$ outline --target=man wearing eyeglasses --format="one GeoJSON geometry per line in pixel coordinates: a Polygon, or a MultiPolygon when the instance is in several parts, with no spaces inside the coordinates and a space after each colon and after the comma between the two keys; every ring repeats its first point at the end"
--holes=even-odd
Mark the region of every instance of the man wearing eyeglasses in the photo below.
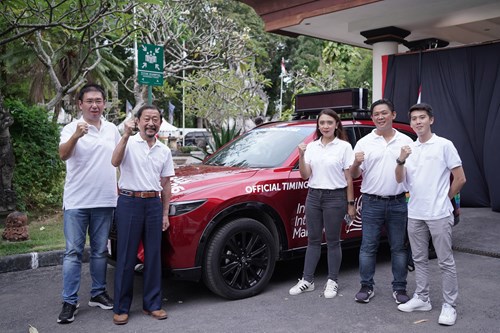
{"type": "Polygon", "coordinates": [[[60,158],[66,163],[66,177],[63,198],[64,220],[64,232],[66,240],[66,248],[63,260],[63,308],[56,322],[64,324],[73,322],[79,306],[78,292],[80,287],[82,259],[87,232],[90,240],[90,271],[92,282],[90,299],[87,305],[108,310],[113,308],[113,301],[106,292],[107,252],[107,240],[117,200],[116,177],[116,170],[111,163],[112,154],[114,149],[121,137],[116,126],[105,120],[102,116],[105,106],[105,93],[103,88],[96,84],[87,84],[79,91],[78,104],[82,114],[81,118],[65,126],[61,133],[59,149],[60,158]]]}

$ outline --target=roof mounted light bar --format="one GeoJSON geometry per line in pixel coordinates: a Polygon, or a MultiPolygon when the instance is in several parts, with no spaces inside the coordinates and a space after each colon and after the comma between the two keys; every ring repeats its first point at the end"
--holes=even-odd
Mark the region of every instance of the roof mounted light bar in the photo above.
{"type": "Polygon", "coordinates": [[[317,115],[323,108],[330,108],[340,114],[341,118],[352,118],[353,112],[363,114],[368,112],[367,110],[368,90],[364,88],[350,88],[346,89],[343,89],[328,91],[302,94],[298,94],[295,98],[295,112],[292,119],[307,119],[317,115]]]}

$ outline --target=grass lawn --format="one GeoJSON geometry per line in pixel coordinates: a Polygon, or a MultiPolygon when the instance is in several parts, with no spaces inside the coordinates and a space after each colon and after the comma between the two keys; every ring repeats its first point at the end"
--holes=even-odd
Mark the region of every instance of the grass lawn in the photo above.
{"type": "MultiPolygon", "coordinates": [[[[63,249],[65,248],[65,242],[63,228],[63,215],[61,210],[54,210],[39,216],[29,216],[28,219],[29,240],[16,242],[10,242],[0,238],[0,256],[4,256],[16,254],[20,254],[34,252],[40,252],[63,249]]],[[[4,223],[2,223],[2,227],[0,229],[0,234],[3,234],[4,228],[4,223]]]]}

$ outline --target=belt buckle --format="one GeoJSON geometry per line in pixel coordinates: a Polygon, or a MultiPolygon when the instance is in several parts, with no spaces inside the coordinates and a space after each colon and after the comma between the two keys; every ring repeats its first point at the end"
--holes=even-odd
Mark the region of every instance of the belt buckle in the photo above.
{"type": "Polygon", "coordinates": [[[380,196],[381,199],[387,200],[391,199],[391,196],[380,196]]]}
{"type": "Polygon", "coordinates": [[[147,196],[148,192],[140,192],[140,198],[150,198],[147,196]]]}

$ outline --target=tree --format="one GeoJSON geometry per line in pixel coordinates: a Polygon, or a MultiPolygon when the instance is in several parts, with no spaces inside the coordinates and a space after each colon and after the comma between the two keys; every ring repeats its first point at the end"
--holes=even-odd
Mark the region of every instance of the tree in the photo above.
{"type": "MultiPolygon", "coordinates": [[[[161,4],[142,4],[135,9],[134,21],[143,23],[142,29],[137,31],[137,43],[144,43],[164,46],[165,57],[164,70],[164,76],[169,80],[167,84],[172,84],[171,78],[181,81],[189,79],[189,74],[198,71],[208,71],[226,68],[231,64],[237,64],[250,58],[252,54],[246,46],[249,37],[247,31],[238,27],[234,20],[221,14],[218,7],[220,1],[196,0],[185,0],[181,1],[166,1],[161,4]]],[[[134,76],[123,83],[134,93],[137,108],[145,103],[145,87],[138,86],[134,76]]]]}
{"type": "MultiPolygon", "coordinates": [[[[258,73],[263,74],[271,82],[264,87],[264,93],[268,96],[269,102],[268,108],[262,113],[271,118],[278,113],[278,103],[280,92],[281,59],[285,58],[287,69],[291,67],[295,62],[292,54],[303,45],[303,41],[308,39],[304,37],[291,38],[269,33],[265,31],[263,22],[253,9],[245,4],[237,1],[219,1],[224,4],[221,10],[225,16],[229,17],[235,21],[238,26],[243,27],[248,27],[250,37],[246,46],[251,50],[254,64],[258,73]]],[[[283,98],[285,107],[290,106],[291,95],[285,91],[283,98]]],[[[307,49],[309,45],[303,48],[307,49]]]]}
{"type": "Polygon", "coordinates": [[[359,87],[366,88],[371,92],[372,70],[372,54],[371,50],[355,47],[349,45],[333,42],[328,42],[323,50],[323,58],[326,63],[331,64],[335,67],[340,88],[346,88],[350,87],[355,88],[359,87]]]}
{"type": "MultiPolygon", "coordinates": [[[[103,58],[104,49],[111,48],[124,42],[134,30],[129,24],[131,11],[137,3],[119,0],[83,1],[60,0],[56,1],[14,0],[4,0],[0,5],[0,46],[6,52],[8,45],[19,42],[21,46],[30,50],[40,62],[49,78],[53,92],[45,106],[48,111],[60,105],[65,95],[73,92],[84,83],[87,77],[101,62],[103,58]],[[72,71],[58,70],[58,66],[65,68],[74,67],[72,71]],[[76,66],[68,66],[73,58],[76,66]]],[[[12,156],[12,146],[10,142],[9,122],[5,122],[6,126],[1,127],[2,142],[0,146],[3,156],[12,156]]],[[[8,179],[12,179],[13,167],[6,169],[2,167],[2,189],[9,189],[8,179]]],[[[10,119],[10,111],[2,105],[2,86],[0,86],[0,119],[10,119]]],[[[6,78],[5,58],[0,63],[1,76],[6,78]]],[[[2,195],[1,206],[9,206],[2,195]]]]}
{"type": "Polygon", "coordinates": [[[308,67],[297,68],[290,73],[290,80],[293,87],[293,95],[304,93],[332,90],[346,88],[367,88],[370,92],[371,84],[371,70],[372,58],[371,51],[343,44],[332,42],[325,42],[318,56],[320,60],[318,68],[312,71],[308,67]]]}
{"type": "MultiPolygon", "coordinates": [[[[111,0],[89,1],[81,1],[77,2],[69,0],[50,1],[22,0],[8,0],[3,2],[0,8],[0,16],[3,22],[2,29],[0,33],[0,45],[20,41],[23,47],[28,48],[36,57],[42,65],[48,77],[53,93],[48,101],[44,103],[47,110],[51,110],[60,103],[66,94],[74,92],[86,81],[88,77],[99,65],[107,55],[109,60],[110,49],[125,42],[134,31],[134,27],[130,23],[133,8],[137,5],[136,1],[111,0]]],[[[106,63],[108,67],[112,64],[117,64],[116,58],[106,63]]]]}
{"type": "MultiPolygon", "coordinates": [[[[300,90],[300,86],[309,81],[312,86],[317,86],[316,90],[324,88],[316,85],[319,83],[312,79],[315,75],[322,75],[329,76],[329,72],[323,72],[324,62],[321,55],[325,42],[321,40],[303,36],[296,38],[290,38],[286,39],[282,49],[288,74],[284,81],[285,82],[283,94],[283,110],[293,110],[294,97],[300,90]]],[[[276,83],[276,87],[273,92],[276,96],[275,100],[278,100],[280,86],[276,83]]],[[[325,82],[335,83],[326,79],[325,82]]]]}
{"type": "MultiPolygon", "coordinates": [[[[251,8],[237,1],[225,0],[43,0],[4,0],[0,5],[0,91],[15,93],[31,90],[32,101],[43,104],[47,110],[58,109],[78,88],[86,80],[98,81],[110,90],[110,78],[121,81],[129,94],[134,94],[136,109],[144,104],[147,87],[138,85],[133,74],[132,58],[133,42],[163,45],[165,50],[165,62],[164,69],[165,85],[154,89],[158,101],[165,104],[180,94],[181,82],[185,81],[193,97],[188,98],[190,111],[219,125],[222,117],[231,117],[241,122],[256,115],[275,113],[279,91],[281,58],[285,58],[291,79],[284,95],[284,105],[291,110],[294,92],[354,83],[363,81],[366,77],[357,67],[338,66],[338,62],[345,64],[345,54],[356,53],[337,47],[324,54],[323,49],[326,42],[305,37],[294,39],[266,33],[261,20],[251,8]],[[210,110],[215,114],[207,113],[199,110],[210,110]],[[210,96],[206,90],[216,92],[210,96]]],[[[365,62],[358,62],[356,66],[363,68],[365,62]]]]}
{"type": "Polygon", "coordinates": [[[209,71],[197,72],[190,76],[186,83],[186,107],[189,113],[194,114],[203,118],[214,126],[215,129],[221,130],[230,120],[234,120],[238,128],[244,128],[246,119],[252,119],[261,114],[267,107],[268,101],[263,89],[270,82],[261,75],[257,73],[255,67],[251,66],[247,69],[248,65],[244,65],[227,69],[223,68],[209,71]]]}
{"type": "Polygon", "coordinates": [[[0,93],[0,212],[11,211],[15,209],[16,197],[12,182],[14,169],[14,157],[9,128],[14,122],[13,118],[8,109],[4,109],[3,98],[0,93]]]}

